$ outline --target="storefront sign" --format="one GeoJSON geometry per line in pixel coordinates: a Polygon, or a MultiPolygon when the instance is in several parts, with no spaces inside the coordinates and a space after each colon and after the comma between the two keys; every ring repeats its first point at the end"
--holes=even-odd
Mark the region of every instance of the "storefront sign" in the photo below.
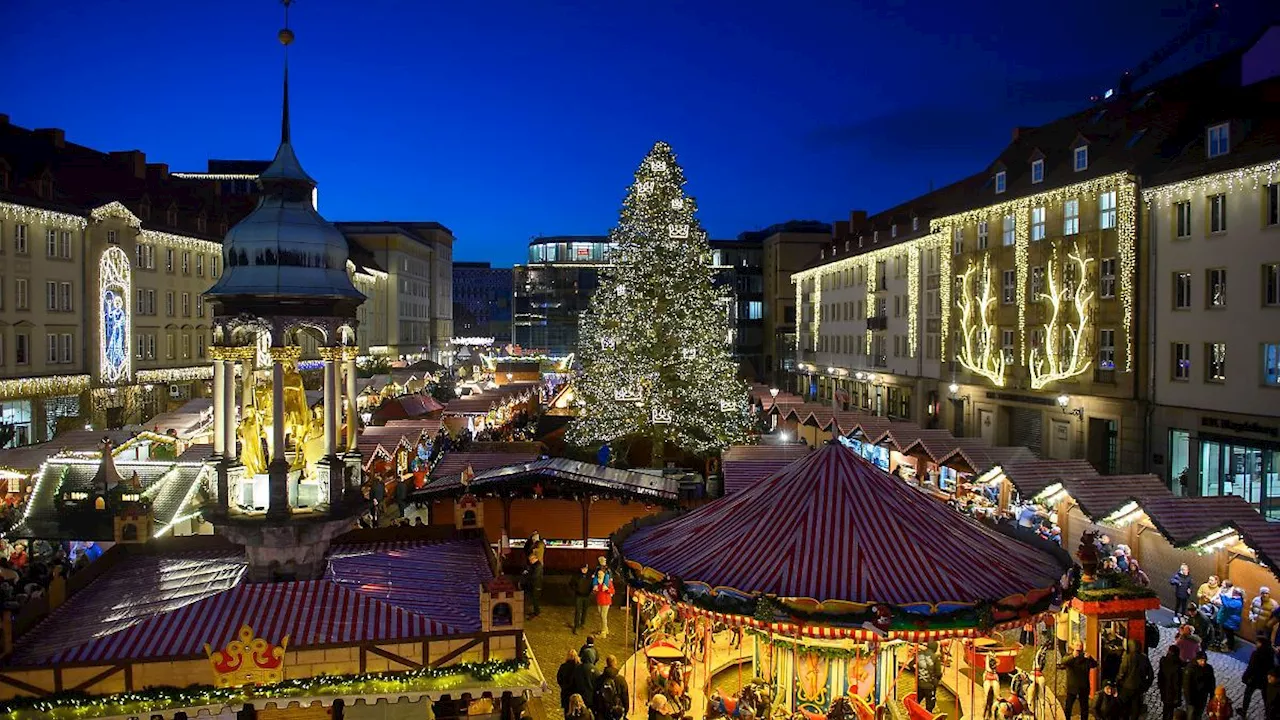
{"type": "Polygon", "coordinates": [[[1274,438],[1280,437],[1280,428],[1265,425],[1255,422],[1238,422],[1222,418],[1202,416],[1200,426],[1240,433],[1248,433],[1264,435],[1274,438]]]}

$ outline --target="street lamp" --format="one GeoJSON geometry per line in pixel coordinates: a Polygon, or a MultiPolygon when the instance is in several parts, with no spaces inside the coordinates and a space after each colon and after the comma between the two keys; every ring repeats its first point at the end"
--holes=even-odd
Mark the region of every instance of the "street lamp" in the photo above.
{"type": "Polygon", "coordinates": [[[1063,414],[1076,416],[1078,418],[1083,419],[1084,410],[1083,407],[1069,408],[1068,407],[1071,398],[1066,394],[1062,394],[1057,397],[1057,402],[1063,414]]]}

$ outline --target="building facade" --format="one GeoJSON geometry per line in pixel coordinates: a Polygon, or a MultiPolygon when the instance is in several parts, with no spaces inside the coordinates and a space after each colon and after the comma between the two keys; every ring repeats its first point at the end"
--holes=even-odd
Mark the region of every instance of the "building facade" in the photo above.
{"type": "Polygon", "coordinates": [[[528,264],[513,267],[513,318],[512,341],[525,352],[540,352],[559,358],[577,350],[579,317],[588,307],[591,296],[598,286],[598,271],[606,265],[610,244],[607,236],[548,236],[536,238],[529,244],[528,264]]]}
{"type": "Polygon", "coordinates": [[[454,262],[453,267],[453,314],[455,334],[460,337],[493,337],[495,345],[504,346],[512,342],[512,312],[513,272],[511,268],[494,268],[487,262],[454,262]]]}
{"type": "MultiPolygon", "coordinates": [[[[1173,491],[1192,496],[1240,495],[1270,519],[1280,519],[1280,120],[1271,109],[1280,103],[1280,83],[1273,65],[1271,76],[1243,76],[1240,89],[1216,92],[1214,113],[1205,115],[1200,133],[1144,188],[1144,223],[1149,242],[1151,341],[1149,345],[1153,405],[1151,419],[1151,470],[1165,477],[1173,491]]],[[[1280,52],[1280,31],[1272,30],[1272,49],[1280,52]]],[[[1251,67],[1246,53],[1243,68],[1251,67]]]]}
{"type": "Polygon", "coordinates": [[[739,239],[749,239],[760,244],[763,314],[761,333],[762,352],[761,379],[779,387],[794,371],[794,360],[797,348],[795,296],[790,275],[811,265],[831,240],[832,225],[814,221],[791,221],[741,235],[739,239]]]}

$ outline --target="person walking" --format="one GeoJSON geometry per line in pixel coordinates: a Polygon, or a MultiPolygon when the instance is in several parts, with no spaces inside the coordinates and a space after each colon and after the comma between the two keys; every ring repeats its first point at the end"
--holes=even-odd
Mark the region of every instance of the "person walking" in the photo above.
{"type": "Polygon", "coordinates": [[[631,698],[628,686],[618,669],[618,661],[615,655],[608,655],[605,660],[605,666],[596,684],[593,702],[593,710],[597,720],[623,720],[629,715],[631,698]]]}
{"type": "Polygon", "coordinates": [[[1147,691],[1150,687],[1154,678],[1154,673],[1147,654],[1139,646],[1136,640],[1130,638],[1126,642],[1117,677],[1117,687],[1120,712],[1123,717],[1138,718],[1147,691]]]}
{"type": "Polygon", "coordinates": [[[1188,707],[1190,720],[1202,720],[1205,709],[1217,686],[1214,668],[1208,664],[1206,653],[1201,649],[1194,662],[1185,669],[1183,684],[1184,698],[1188,707]]]}
{"type": "Polygon", "coordinates": [[[1162,704],[1161,720],[1171,720],[1174,713],[1182,704],[1182,682],[1186,664],[1182,661],[1180,651],[1176,644],[1170,644],[1164,656],[1160,659],[1157,675],[1157,683],[1162,704]]]}
{"type": "Polygon", "coordinates": [[[1182,564],[1177,572],[1170,578],[1169,583],[1173,588],[1175,601],[1175,622],[1181,624],[1187,615],[1187,605],[1194,586],[1194,581],[1189,572],[1187,564],[1182,564]]]}
{"type": "Polygon", "coordinates": [[[570,697],[573,693],[573,686],[578,667],[581,663],[576,653],[570,650],[565,661],[558,668],[556,677],[560,692],[560,702],[563,712],[567,713],[570,697]]]}
{"type": "Polygon", "coordinates": [[[592,577],[586,564],[580,567],[580,573],[571,579],[571,587],[574,598],[574,615],[572,631],[576,635],[579,630],[585,628],[588,610],[592,593],[592,577]]]}
{"type": "Polygon", "coordinates": [[[581,694],[574,693],[570,696],[565,714],[566,720],[594,720],[594,713],[587,707],[581,694]]]}
{"type": "Polygon", "coordinates": [[[1184,624],[1179,630],[1177,638],[1174,642],[1174,646],[1178,648],[1181,660],[1185,665],[1194,661],[1197,654],[1200,652],[1202,645],[1200,637],[1194,634],[1193,628],[1189,625],[1184,624]]]}
{"type": "Polygon", "coordinates": [[[924,708],[932,712],[936,704],[936,691],[941,678],[940,665],[937,655],[938,645],[937,641],[929,641],[925,648],[919,651],[916,658],[917,699],[924,708]]]}
{"type": "Polygon", "coordinates": [[[541,537],[539,532],[535,530],[529,538],[525,547],[527,581],[531,605],[531,611],[527,619],[537,618],[540,613],[540,601],[543,583],[545,544],[541,537]]]}
{"type": "Polygon", "coordinates": [[[1255,692],[1261,692],[1265,704],[1267,693],[1267,677],[1275,667],[1275,652],[1270,643],[1268,636],[1260,634],[1255,641],[1255,647],[1251,654],[1242,676],[1242,680],[1244,684],[1244,695],[1242,703],[1242,715],[1247,718],[1252,696],[1255,692]]]}
{"type": "Polygon", "coordinates": [[[611,577],[606,568],[598,567],[592,582],[592,590],[601,620],[601,627],[600,638],[607,638],[609,634],[608,615],[614,593],[614,588],[611,577]]]}
{"type": "Polygon", "coordinates": [[[1073,655],[1059,661],[1057,668],[1066,670],[1066,694],[1063,702],[1064,720],[1070,720],[1074,703],[1079,702],[1082,720],[1088,720],[1089,714],[1090,692],[1090,672],[1099,665],[1097,661],[1087,656],[1082,645],[1076,644],[1073,649],[1073,655]]]}

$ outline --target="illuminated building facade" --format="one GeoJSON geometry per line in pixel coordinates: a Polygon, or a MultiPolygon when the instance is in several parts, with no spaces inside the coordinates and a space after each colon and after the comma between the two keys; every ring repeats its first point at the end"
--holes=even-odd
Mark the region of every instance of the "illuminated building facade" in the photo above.
{"type": "Polygon", "coordinates": [[[512,342],[512,308],[513,272],[511,268],[494,268],[487,262],[453,262],[453,277],[454,327],[456,335],[464,337],[493,337],[495,345],[504,346],[512,342]]]}
{"type": "MultiPolygon", "coordinates": [[[[1201,496],[1240,495],[1270,519],[1280,519],[1280,271],[1280,121],[1273,109],[1280,100],[1280,80],[1272,63],[1270,73],[1249,73],[1250,68],[1266,67],[1250,60],[1269,45],[1262,41],[1243,57],[1240,87],[1214,93],[1214,111],[1200,118],[1193,141],[1182,146],[1145,185],[1143,223],[1148,242],[1151,289],[1148,312],[1154,332],[1149,345],[1148,382],[1152,394],[1151,471],[1164,476],[1176,493],[1201,496]]],[[[1280,29],[1269,32],[1272,58],[1280,58],[1280,29]]]]}

